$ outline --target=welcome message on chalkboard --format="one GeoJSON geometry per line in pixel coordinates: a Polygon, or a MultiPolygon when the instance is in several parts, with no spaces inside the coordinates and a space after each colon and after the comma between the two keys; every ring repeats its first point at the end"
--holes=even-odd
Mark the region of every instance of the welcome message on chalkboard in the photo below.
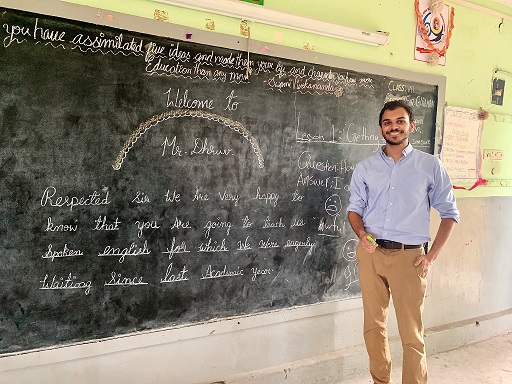
{"type": "Polygon", "coordinates": [[[433,149],[438,86],[344,68],[333,67],[137,33],[7,9],[0,9],[0,79],[2,94],[0,98],[0,353],[8,353],[141,331],[357,296],[360,292],[354,251],[357,241],[345,218],[350,177],[355,164],[383,144],[376,121],[383,102],[397,98],[410,100],[416,110],[418,127],[411,139],[414,146],[427,152],[433,149]]]}

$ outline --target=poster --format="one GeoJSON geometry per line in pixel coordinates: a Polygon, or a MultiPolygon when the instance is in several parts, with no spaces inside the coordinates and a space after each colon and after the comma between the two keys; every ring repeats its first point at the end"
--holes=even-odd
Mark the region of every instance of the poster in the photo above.
{"type": "Polygon", "coordinates": [[[446,107],[445,112],[445,116],[441,157],[442,162],[447,170],[453,184],[462,183],[474,183],[481,179],[481,162],[480,147],[481,135],[483,127],[483,120],[478,119],[478,111],[470,109],[454,107],[446,107]]]}
{"type": "Polygon", "coordinates": [[[419,61],[430,62],[432,53],[436,51],[439,52],[444,52],[439,57],[437,64],[444,66],[446,62],[445,48],[447,44],[449,28],[449,14],[450,8],[448,5],[444,5],[441,12],[436,15],[430,10],[431,0],[419,0],[417,12],[419,12],[418,19],[421,18],[425,27],[426,33],[428,40],[425,39],[424,33],[422,33],[419,22],[418,22],[416,30],[415,55],[414,58],[419,61]]]}

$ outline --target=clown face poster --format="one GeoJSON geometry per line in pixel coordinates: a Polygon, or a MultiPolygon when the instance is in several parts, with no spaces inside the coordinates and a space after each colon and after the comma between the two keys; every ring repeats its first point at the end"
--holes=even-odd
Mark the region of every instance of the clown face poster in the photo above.
{"type": "Polygon", "coordinates": [[[451,29],[450,22],[450,7],[441,3],[442,7],[433,7],[435,1],[427,0],[416,0],[416,6],[417,22],[415,48],[415,60],[427,62],[433,65],[440,65],[444,66],[446,62],[446,50],[448,46],[451,29]]]}

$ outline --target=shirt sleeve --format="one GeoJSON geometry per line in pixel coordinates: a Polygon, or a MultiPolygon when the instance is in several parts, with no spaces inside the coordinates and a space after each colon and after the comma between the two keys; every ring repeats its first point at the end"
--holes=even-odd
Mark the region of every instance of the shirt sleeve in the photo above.
{"type": "Polygon", "coordinates": [[[456,204],[456,200],[453,191],[453,186],[446,170],[440,160],[436,158],[436,166],[434,172],[435,178],[433,187],[429,192],[430,205],[439,212],[441,219],[448,218],[452,218],[458,223],[460,220],[460,214],[456,204]]]}
{"type": "Polygon", "coordinates": [[[363,174],[363,167],[361,164],[357,164],[353,172],[349,186],[350,194],[349,204],[347,208],[347,213],[351,211],[357,213],[362,217],[363,213],[367,206],[367,194],[368,196],[366,185],[364,181],[363,174]]]}

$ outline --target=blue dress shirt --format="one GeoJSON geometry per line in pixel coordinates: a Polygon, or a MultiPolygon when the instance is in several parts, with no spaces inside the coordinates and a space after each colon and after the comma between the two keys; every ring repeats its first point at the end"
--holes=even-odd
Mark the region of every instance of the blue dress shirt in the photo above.
{"type": "Polygon", "coordinates": [[[432,155],[415,149],[409,144],[403,151],[403,157],[395,164],[393,159],[385,155],[383,147],[376,153],[358,163],[354,169],[350,185],[350,201],[347,210],[355,212],[362,217],[366,231],[377,238],[390,240],[408,244],[419,244],[429,241],[430,208],[434,207],[440,214],[440,218],[451,218],[459,222],[459,213],[452,190],[452,184],[446,171],[440,160],[432,155]]]}

